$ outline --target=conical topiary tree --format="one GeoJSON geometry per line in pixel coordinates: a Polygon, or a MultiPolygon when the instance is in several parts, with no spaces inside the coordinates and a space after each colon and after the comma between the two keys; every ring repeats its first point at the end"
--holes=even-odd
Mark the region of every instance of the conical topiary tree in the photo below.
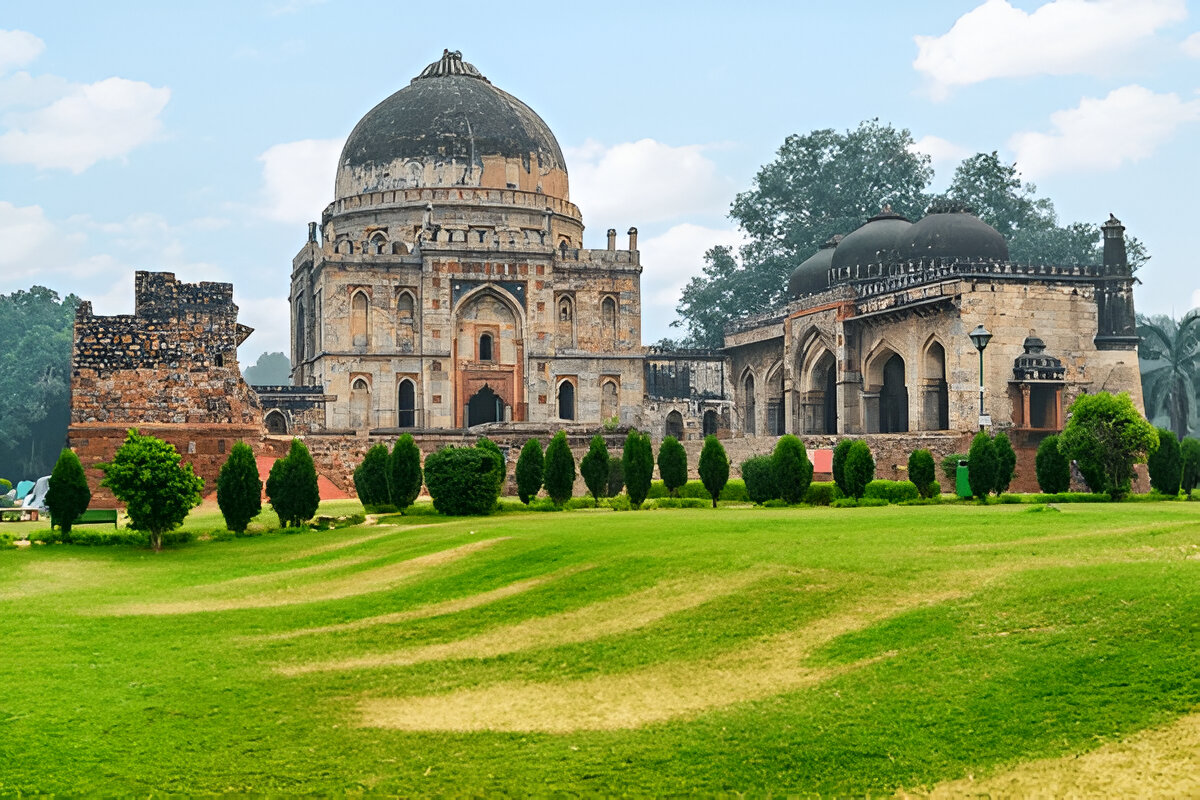
{"type": "Polygon", "coordinates": [[[260,513],[262,507],[261,498],[263,487],[254,454],[249,445],[239,440],[232,447],[228,458],[219,471],[217,482],[217,500],[228,530],[240,534],[245,532],[250,521],[260,513]]]}
{"type": "Polygon", "coordinates": [[[315,466],[307,448],[301,440],[294,438],[287,456],[275,462],[270,471],[266,484],[266,495],[284,527],[297,527],[310,520],[315,515],[320,503],[319,490],[315,466]]]}
{"type": "Polygon", "coordinates": [[[832,457],[832,479],[844,496],[852,496],[847,487],[845,479],[844,468],[845,463],[849,450],[853,443],[851,439],[843,438],[837,444],[834,449],[832,457]]]}
{"type": "Polygon", "coordinates": [[[576,467],[574,457],[568,445],[565,432],[560,430],[551,440],[545,452],[544,481],[547,493],[556,506],[562,506],[572,497],[576,473],[576,467]]]}
{"type": "Polygon", "coordinates": [[[709,435],[705,439],[698,463],[698,471],[702,482],[711,495],[712,507],[716,508],[720,493],[724,488],[729,478],[729,460],[724,448],[715,435],[709,435]]]}
{"type": "Polygon", "coordinates": [[[635,511],[640,508],[649,491],[652,479],[654,466],[653,453],[649,436],[632,428],[627,435],[622,452],[622,466],[626,489],[632,507],[635,511]]]}
{"type": "Polygon", "coordinates": [[[926,498],[932,497],[935,491],[940,492],[940,488],[936,482],[936,470],[934,458],[928,449],[918,449],[911,453],[907,463],[908,479],[915,484],[921,497],[926,498]]]}
{"type": "Polygon", "coordinates": [[[379,511],[390,505],[390,494],[388,482],[389,464],[389,455],[387,447],[383,444],[377,444],[369,449],[360,465],[354,470],[353,477],[356,491],[359,500],[368,512],[379,511]]]}
{"type": "Polygon", "coordinates": [[[991,437],[984,431],[980,431],[974,437],[968,452],[968,478],[973,496],[977,498],[982,502],[986,502],[987,495],[995,488],[998,468],[999,464],[995,446],[991,437]]]}
{"type": "Polygon", "coordinates": [[[605,440],[601,435],[597,434],[591,439],[589,450],[580,461],[580,471],[589,491],[597,501],[607,494],[609,475],[609,464],[610,458],[605,440]]]}
{"type": "Polygon", "coordinates": [[[1006,492],[1014,476],[1017,457],[1008,435],[1004,432],[998,432],[993,440],[997,461],[996,477],[994,483],[994,491],[998,494],[1006,492]]]}
{"type": "Polygon", "coordinates": [[[1049,435],[1042,440],[1037,451],[1035,463],[1036,476],[1039,486],[1044,493],[1055,494],[1068,491],[1070,484],[1071,474],[1069,460],[1060,452],[1058,435],[1049,435]]]}
{"type": "Polygon", "coordinates": [[[875,471],[875,460],[869,447],[863,440],[853,440],[850,446],[847,450],[844,467],[844,481],[846,485],[844,492],[847,496],[857,499],[862,497],[868,484],[874,479],[875,471]]]}
{"type": "Polygon", "coordinates": [[[687,454],[682,444],[673,436],[667,436],[661,444],[657,459],[659,475],[671,496],[678,496],[678,490],[687,483],[687,454]]]}
{"type": "Polygon", "coordinates": [[[402,512],[413,503],[420,493],[423,479],[421,460],[421,453],[411,434],[404,434],[397,439],[389,459],[389,490],[392,505],[402,512]]]}
{"type": "Polygon", "coordinates": [[[50,514],[52,527],[56,526],[61,530],[65,541],[70,541],[71,528],[74,522],[87,508],[90,502],[91,494],[81,463],[75,452],[65,447],[61,452],[49,480],[49,486],[45,499],[45,504],[50,514]]]}
{"type": "Polygon", "coordinates": [[[1147,459],[1147,465],[1151,487],[1163,495],[1174,497],[1179,493],[1182,476],[1182,460],[1180,446],[1175,434],[1166,428],[1158,428],[1159,446],[1147,459]]]}
{"type": "Polygon", "coordinates": [[[517,462],[515,474],[519,500],[527,505],[535,498],[542,487],[544,474],[544,455],[539,439],[534,438],[528,440],[523,447],[517,462]]]}
{"type": "Polygon", "coordinates": [[[813,466],[808,458],[803,442],[793,435],[789,434],[781,437],[773,451],[771,458],[772,470],[776,489],[781,499],[790,504],[796,504],[802,501],[812,481],[813,466]]]}

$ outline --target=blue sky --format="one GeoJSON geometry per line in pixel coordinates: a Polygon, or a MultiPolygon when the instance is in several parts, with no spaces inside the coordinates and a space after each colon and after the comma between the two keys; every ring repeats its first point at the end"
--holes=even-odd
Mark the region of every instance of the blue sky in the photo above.
{"type": "Polygon", "coordinates": [[[931,156],[942,187],[963,155],[996,149],[1055,202],[1063,221],[1101,221],[1114,212],[1153,254],[1135,294],[1139,312],[1180,314],[1200,304],[1194,191],[1200,171],[1200,23],[1185,0],[1055,0],[1051,2],[610,3],[546,6],[460,2],[441,10],[424,3],[265,0],[221,3],[6,3],[0,10],[0,292],[40,285],[93,300],[100,313],[129,313],[135,269],[171,269],[184,279],[233,281],[243,321],[258,330],[241,349],[244,363],[265,350],[287,350],[286,295],[291,259],[329,200],[339,146],[359,118],[447,49],[458,49],[494,83],[524,100],[550,124],[567,156],[572,198],[583,210],[588,245],[602,247],[605,229],[639,227],[643,263],[643,338],[648,344],[667,334],[678,292],[711,245],[739,241],[726,214],[731,201],[790,134],[828,127],[846,130],[873,116],[907,129],[931,156]]]}

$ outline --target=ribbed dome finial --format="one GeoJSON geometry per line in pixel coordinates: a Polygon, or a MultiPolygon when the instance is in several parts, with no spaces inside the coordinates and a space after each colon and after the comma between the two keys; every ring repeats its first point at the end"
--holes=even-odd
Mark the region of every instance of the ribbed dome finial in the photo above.
{"type": "Polygon", "coordinates": [[[487,80],[475,66],[463,60],[461,51],[450,51],[445,48],[441,58],[427,66],[413,81],[429,78],[458,75],[478,78],[487,82],[487,80]]]}

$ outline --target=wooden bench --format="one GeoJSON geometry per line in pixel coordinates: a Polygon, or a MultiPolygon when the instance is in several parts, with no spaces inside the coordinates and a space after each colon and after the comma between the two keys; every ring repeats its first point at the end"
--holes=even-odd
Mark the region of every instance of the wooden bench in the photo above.
{"type": "Polygon", "coordinates": [[[0,508],[0,521],[10,521],[14,522],[27,521],[33,521],[35,522],[39,520],[39,509],[31,508],[12,507],[10,508],[0,508]]]}
{"type": "Polygon", "coordinates": [[[72,526],[88,524],[104,524],[111,523],[116,529],[118,522],[118,510],[114,509],[88,509],[81,514],[72,524],[72,526]]]}

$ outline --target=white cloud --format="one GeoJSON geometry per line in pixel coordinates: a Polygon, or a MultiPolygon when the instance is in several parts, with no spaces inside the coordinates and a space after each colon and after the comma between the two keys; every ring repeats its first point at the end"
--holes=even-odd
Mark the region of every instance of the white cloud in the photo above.
{"type": "Polygon", "coordinates": [[[743,234],[739,230],[709,228],[690,223],[681,223],[673,226],[660,235],[644,239],[638,244],[644,269],[642,276],[642,300],[643,342],[653,342],[667,336],[678,337],[681,331],[667,327],[676,316],[675,309],[682,290],[691,278],[700,274],[704,264],[703,254],[713,246],[723,245],[737,247],[745,242],[743,234]]]}
{"type": "Polygon", "coordinates": [[[915,36],[918,54],[912,65],[930,79],[932,96],[941,100],[952,87],[975,84],[989,79],[1038,75],[1103,74],[1113,69],[1114,61],[1138,49],[1162,27],[1187,18],[1185,0],[1052,0],[1031,13],[1013,7],[1007,0],[989,0],[958,18],[949,31],[941,36],[915,36]]]}
{"type": "Polygon", "coordinates": [[[0,75],[11,69],[23,66],[33,61],[45,48],[44,42],[38,37],[31,33],[20,30],[0,30],[0,75]]]}
{"type": "Polygon", "coordinates": [[[916,141],[910,148],[914,152],[923,153],[931,157],[934,168],[950,165],[954,165],[973,153],[969,149],[951,142],[943,138],[931,135],[927,135],[916,141]]]}
{"type": "Polygon", "coordinates": [[[593,222],[605,228],[643,225],[699,213],[724,214],[734,194],[732,181],[718,174],[716,164],[704,155],[707,145],[687,145],[675,147],[647,138],[634,142],[621,143],[609,147],[593,140],[586,141],[581,147],[567,148],[566,155],[570,177],[571,198],[593,222]]]}
{"type": "Polygon", "coordinates": [[[170,98],[170,89],[153,87],[146,83],[113,77],[91,84],[75,86],[70,93],[47,106],[33,111],[8,114],[5,119],[7,129],[0,137],[0,160],[34,165],[40,168],[66,168],[77,174],[101,160],[122,158],[135,148],[154,139],[163,127],[159,115],[170,98]]]}
{"type": "Polygon", "coordinates": [[[1170,139],[1181,125],[1200,119],[1200,100],[1184,101],[1173,93],[1157,94],[1141,86],[1132,85],[1115,89],[1102,99],[1084,98],[1076,108],[1059,111],[1051,115],[1052,132],[1018,132],[1008,142],[1024,175],[1034,178],[1057,172],[1081,170],[1114,169],[1127,162],[1136,162],[1149,157],[1157,146],[1170,139]]]}
{"type": "Polygon", "coordinates": [[[269,219],[290,224],[301,224],[319,219],[324,208],[332,200],[337,166],[345,139],[309,139],[272,146],[257,159],[263,164],[262,173],[263,181],[261,214],[269,219]]]}
{"type": "Polygon", "coordinates": [[[256,329],[239,350],[242,367],[252,365],[261,352],[282,352],[290,355],[290,307],[286,296],[248,299],[240,296],[235,285],[235,301],[239,308],[238,321],[256,329]]]}
{"type": "Polygon", "coordinates": [[[9,273],[18,270],[23,278],[30,266],[36,263],[38,254],[49,248],[56,238],[56,227],[48,220],[40,206],[19,207],[0,200],[0,241],[6,243],[0,249],[0,269],[9,273]]]}
{"type": "Polygon", "coordinates": [[[1190,34],[1181,44],[1181,48],[1186,55],[1192,58],[1200,59],[1200,32],[1190,34]]]}

